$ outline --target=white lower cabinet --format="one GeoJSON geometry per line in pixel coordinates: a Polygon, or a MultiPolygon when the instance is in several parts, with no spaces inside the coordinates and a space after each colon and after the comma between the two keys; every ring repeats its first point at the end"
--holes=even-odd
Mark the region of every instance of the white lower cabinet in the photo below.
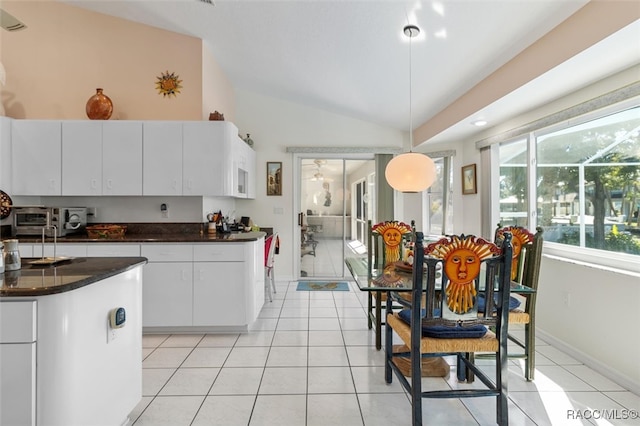
{"type": "Polygon", "coordinates": [[[213,331],[222,330],[246,330],[255,319],[264,301],[262,268],[255,265],[262,265],[264,254],[264,240],[224,243],[180,244],[141,244],[141,255],[148,258],[150,262],[146,265],[143,280],[143,327],[181,328],[190,327],[208,328],[213,331]],[[256,312],[256,291],[263,295],[256,312]]]}
{"type": "Polygon", "coordinates": [[[241,261],[233,261],[229,262],[194,262],[193,315],[193,326],[230,326],[247,325],[248,317],[245,307],[246,294],[245,289],[245,263],[241,261]]]}
{"type": "Polygon", "coordinates": [[[0,378],[0,425],[36,425],[36,345],[37,301],[1,301],[0,306],[0,378]]]}
{"type": "Polygon", "coordinates": [[[150,262],[144,267],[143,282],[143,327],[170,327],[175,326],[179,327],[192,325],[193,301],[193,285],[192,262],[176,262],[158,263],[150,262]]]}
{"type": "Polygon", "coordinates": [[[194,326],[242,326],[247,325],[254,320],[249,317],[246,307],[246,300],[251,289],[246,270],[252,259],[246,255],[247,248],[253,246],[253,242],[245,243],[203,244],[194,245],[194,326]]]}

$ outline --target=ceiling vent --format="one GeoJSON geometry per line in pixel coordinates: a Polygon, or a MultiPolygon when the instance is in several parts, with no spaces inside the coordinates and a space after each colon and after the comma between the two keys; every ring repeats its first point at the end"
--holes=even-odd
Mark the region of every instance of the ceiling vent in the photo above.
{"type": "Polygon", "coordinates": [[[13,16],[2,9],[0,9],[0,26],[8,31],[17,31],[26,28],[26,25],[17,19],[13,16]]]}

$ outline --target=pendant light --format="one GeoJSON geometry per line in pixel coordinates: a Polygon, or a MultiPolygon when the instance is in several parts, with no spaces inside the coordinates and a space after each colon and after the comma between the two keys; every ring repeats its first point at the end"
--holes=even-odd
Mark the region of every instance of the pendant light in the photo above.
{"type": "Polygon", "coordinates": [[[393,158],[387,165],[385,171],[385,177],[390,186],[396,190],[403,192],[412,193],[424,191],[432,185],[436,178],[436,170],[434,161],[424,154],[411,152],[413,145],[413,132],[411,106],[411,39],[419,34],[420,30],[416,25],[408,25],[404,27],[404,33],[409,39],[409,118],[410,152],[401,154],[393,158]]]}

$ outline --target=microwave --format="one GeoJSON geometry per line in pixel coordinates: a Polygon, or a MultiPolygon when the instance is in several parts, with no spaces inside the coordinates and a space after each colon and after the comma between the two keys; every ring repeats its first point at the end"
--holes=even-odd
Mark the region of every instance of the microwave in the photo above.
{"type": "Polygon", "coordinates": [[[16,235],[42,235],[43,229],[45,229],[45,236],[50,237],[62,237],[67,235],[81,232],[86,229],[87,219],[87,208],[81,207],[13,207],[14,219],[14,224],[16,235]]]}

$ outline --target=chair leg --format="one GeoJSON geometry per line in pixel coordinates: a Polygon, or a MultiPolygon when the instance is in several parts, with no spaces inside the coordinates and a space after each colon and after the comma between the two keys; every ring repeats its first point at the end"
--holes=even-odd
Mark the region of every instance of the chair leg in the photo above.
{"type": "Polygon", "coordinates": [[[269,269],[265,267],[265,285],[269,299],[270,303],[271,302],[273,301],[272,296],[271,288],[269,284],[269,269]]]}
{"type": "Polygon", "coordinates": [[[368,303],[367,307],[367,311],[368,329],[372,329],[373,327],[373,323],[371,315],[372,315],[373,305],[373,299],[372,292],[367,292],[368,303]]]}
{"type": "Polygon", "coordinates": [[[497,397],[496,410],[497,423],[501,426],[509,426],[508,415],[508,366],[507,339],[505,339],[500,344],[499,352],[496,357],[496,386],[501,390],[497,397]]]}
{"type": "Polygon", "coordinates": [[[270,269],[269,277],[270,275],[271,286],[273,294],[275,294],[276,293],[275,278],[274,268],[272,266],[270,269]]]}
{"type": "Polygon", "coordinates": [[[411,389],[412,417],[412,426],[422,426],[422,391],[421,387],[422,373],[421,369],[422,367],[422,359],[420,351],[420,344],[416,347],[411,347],[411,389]]]}
{"type": "Polygon", "coordinates": [[[525,353],[526,357],[525,362],[525,378],[528,382],[534,380],[535,368],[535,325],[532,320],[527,324],[525,324],[525,353]]]}
{"type": "MultiPolygon", "coordinates": [[[[393,331],[391,327],[385,319],[385,383],[392,383],[393,372],[390,365],[392,361],[393,355],[393,331]]],[[[388,313],[390,310],[391,301],[389,297],[386,303],[386,312],[388,313]]]]}
{"type": "Polygon", "coordinates": [[[375,323],[376,345],[376,349],[379,350],[381,349],[381,326],[382,322],[381,319],[382,312],[381,305],[382,292],[378,291],[376,294],[375,317],[375,323]]]}

